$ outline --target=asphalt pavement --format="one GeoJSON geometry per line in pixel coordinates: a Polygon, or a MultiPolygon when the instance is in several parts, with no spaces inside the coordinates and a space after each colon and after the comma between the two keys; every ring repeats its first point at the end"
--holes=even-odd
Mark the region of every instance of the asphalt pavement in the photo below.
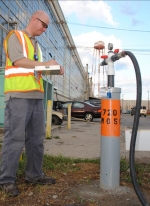
{"type": "MultiPolygon", "coordinates": [[[[100,133],[101,135],[100,128],[100,119],[97,120],[92,122],[86,122],[82,120],[72,120],[71,123],[71,129],[68,129],[68,125],[66,120],[65,120],[61,126],[53,126],[52,131],[52,139],[45,139],[44,143],[45,149],[45,154],[53,155],[54,156],[61,155],[65,157],[78,158],[86,158],[90,159],[95,158],[100,158],[100,133]]],[[[125,141],[125,130],[128,129],[127,127],[122,124],[121,126],[120,145],[120,157],[129,158],[129,152],[126,148],[125,141]]],[[[143,162],[149,162],[150,156],[150,152],[144,151],[136,151],[135,154],[135,159],[139,159],[143,162]]],[[[129,129],[133,128],[131,127],[131,125],[129,129]]]]}
{"type": "MultiPolygon", "coordinates": [[[[71,127],[72,128],[68,129],[68,124],[65,120],[61,126],[57,125],[53,125],[51,133],[52,137],[49,139],[45,138],[44,143],[44,149],[45,147],[44,153],[47,154],[55,156],[61,155],[65,157],[76,158],[86,158],[91,159],[96,158],[100,158],[101,155],[100,150],[100,133],[101,135],[100,126],[100,119],[96,119],[96,121],[91,122],[87,122],[81,119],[82,120],[71,120],[71,127]]],[[[125,141],[125,130],[129,128],[132,129],[132,127],[127,127],[122,122],[121,126],[120,143],[120,157],[129,158],[129,152],[126,148],[125,141]]],[[[135,158],[147,163],[149,162],[150,156],[150,152],[144,151],[136,151],[135,154],[135,158]]],[[[3,137],[3,130],[1,127],[0,132],[0,140],[2,143],[3,137]]],[[[143,126],[142,127],[141,125],[140,130],[141,130],[143,126]]],[[[127,118],[126,115],[125,118],[127,118]]],[[[142,121],[141,124],[142,125],[142,121]]]]}

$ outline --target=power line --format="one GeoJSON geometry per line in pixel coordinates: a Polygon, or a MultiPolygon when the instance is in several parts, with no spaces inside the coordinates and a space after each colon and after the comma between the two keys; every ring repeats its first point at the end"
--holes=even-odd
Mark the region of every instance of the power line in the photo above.
{"type": "Polygon", "coordinates": [[[133,54],[145,55],[150,55],[150,54],[143,54],[139,53],[135,53],[133,54]]]}
{"type": "Polygon", "coordinates": [[[143,31],[145,30],[134,30],[130,29],[116,28],[105,27],[93,25],[82,24],[70,22],[66,22],[69,24],[71,24],[79,26],[91,27],[105,29],[118,30],[126,31],[135,32],[145,32],[150,33],[150,31],[145,31],[147,30],[143,31]]]}
{"type": "MultiPolygon", "coordinates": [[[[150,52],[150,49],[141,49],[127,48],[121,48],[121,50],[129,50],[141,52],[150,52]]],[[[76,48],[83,49],[94,49],[94,46],[84,46],[76,45],[76,48]]]]}
{"type": "MultiPolygon", "coordinates": [[[[144,54],[142,53],[145,52],[150,52],[150,50],[148,49],[135,49],[129,48],[131,49],[127,48],[129,49],[123,48],[122,47],[121,51],[125,50],[139,52],[143,52],[141,53],[136,53],[134,54],[146,55],[150,55],[150,53],[144,54]]],[[[77,49],[81,49],[90,50],[95,48],[91,46],[92,47],[88,46],[76,46],[77,49]]]]}

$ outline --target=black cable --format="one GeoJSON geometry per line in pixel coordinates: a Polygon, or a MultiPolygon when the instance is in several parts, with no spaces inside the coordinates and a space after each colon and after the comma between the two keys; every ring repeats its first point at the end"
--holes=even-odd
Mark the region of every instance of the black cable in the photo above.
{"type": "Polygon", "coordinates": [[[70,22],[67,22],[67,24],[70,24],[80,26],[91,27],[105,29],[118,30],[126,31],[135,32],[148,32],[149,34],[150,31],[148,30],[136,30],[128,29],[118,28],[114,28],[110,27],[112,28],[108,27],[105,27],[93,25],[82,24],[70,22]]]}
{"type": "Polygon", "coordinates": [[[130,150],[129,158],[130,168],[130,173],[133,185],[136,193],[139,199],[143,206],[149,206],[149,205],[144,196],[144,195],[140,189],[139,185],[137,181],[135,169],[135,148],[137,132],[139,123],[140,113],[141,103],[142,89],[142,85],[140,69],[137,61],[135,57],[131,52],[127,51],[125,51],[125,54],[129,56],[134,66],[135,70],[136,78],[137,89],[136,106],[136,110],[133,125],[132,133],[131,137],[130,150]]]}

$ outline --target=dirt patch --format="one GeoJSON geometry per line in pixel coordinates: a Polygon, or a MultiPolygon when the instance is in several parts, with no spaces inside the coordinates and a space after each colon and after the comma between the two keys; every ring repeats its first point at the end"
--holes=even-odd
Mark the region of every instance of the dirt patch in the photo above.
{"type": "MultiPolygon", "coordinates": [[[[78,170],[65,173],[55,172],[50,172],[46,175],[52,176],[56,178],[56,185],[46,186],[26,184],[23,179],[18,179],[17,184],[21,193],[18,197],[11,198],[0,192],[0,205],[3,206],[63,206],[105,206],[109,205],[110,206],[136,206],[141,205],[133,189],[132,185],[121,181],[120,186],[117,190],[113,191],[106,191],[99,189],[99,181],[100,177],[99,176],[100,172],[99,165],[90,163],[77,163],[78,170]]],[[[150,190],[143,190],[147,197],[150,203],[150,190]]]]}

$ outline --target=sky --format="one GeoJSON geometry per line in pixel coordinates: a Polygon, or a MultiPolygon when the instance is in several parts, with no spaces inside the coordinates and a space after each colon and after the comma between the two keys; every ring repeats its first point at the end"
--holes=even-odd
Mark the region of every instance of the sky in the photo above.
{"type": "MultiPolygon", "coordinates": [[[[105,46],[105,50],[103,50],[103,54],[108,54],[108,43],[113,43],[113,51],[116,49],[128,51],[132,52],[138,62],[140,69],[142,81],[142,100],[149,100],[150,82],[150,8],[150,1],[127,0],[125,1],[120,0],[116,1],[111,0],[107,1],[83,0],[78,1],[74,0],[59,0],[59,2],[71,34],[82,62],[84,67],[88,64],[89,73],[96,85],[99,80],[100,84],[100,87],[106,86],[107,78],[106,72],[108,66],[100,67],[100,80],[97,79],[98,75],[98,65],[103,59],[101,58],[102,54],[102,50],[100,51],[100,55],[98,55],[98,50],[94,49],[94,44],[100,40],[105,46]]],[[[122,58],[114,63],[115,75],[115,87],[121,88],[121,99],[128,100],[136,100],[136,82],[135,69],[130,58],[127,56],[122,58]]],[[[98,95],[98,86],[95,86],[95,96],[98,95]]]]}

